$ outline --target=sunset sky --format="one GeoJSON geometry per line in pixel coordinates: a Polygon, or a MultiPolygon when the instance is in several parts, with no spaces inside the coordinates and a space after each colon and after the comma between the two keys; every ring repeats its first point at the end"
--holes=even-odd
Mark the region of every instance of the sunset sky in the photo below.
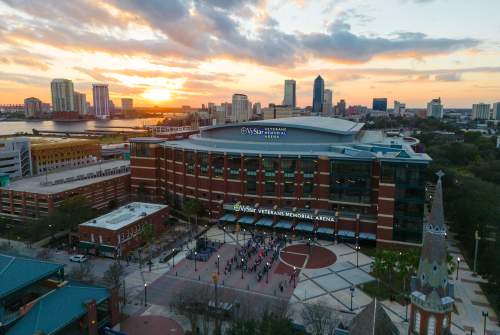
{"type": "Polygon", "coordinates": [[[137,106],[198,106],[204,103],[230,101],[232,93],[245,93],[253,101],[282,103],[283,95],[283,80],[290,78],[296,80],[299,106],[311,105],[313,79],[320,73],[325,80],[326,87],[334,89],[334,103],[343,98],[350,104],[371,105],[372,97],[388,97],[391,107],[393,99],[406,102],[409,107],[422,107],[432,98],[441,96],[445,107],[470,107],[473,102],[500,102],[500,0],[191,0],[137,0],[79,1],[45,0],[41,1],[0,0],[0,103],[19,103],[31,95],[50,103],[50,82],[54,77],[74,80],[76,90],[87,93],[87,100],[91,101],[91,82],[109,83],[111,97],[119,107],[120,97],[133,97],[137,106]]]}

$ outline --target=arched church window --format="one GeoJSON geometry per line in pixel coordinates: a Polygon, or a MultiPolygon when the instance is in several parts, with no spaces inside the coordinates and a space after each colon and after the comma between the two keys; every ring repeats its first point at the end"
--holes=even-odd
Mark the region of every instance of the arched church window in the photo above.
{"type": "Polygon", "coordinates": [[[434,316],[430,316],[432,317],[429,317],[428,322],[427,335],[435,335],[436,321],[435,317],[434,316]]]}
{"type": "Polygon", "coordinates": [[[414,331],[419,334],[420,330],[420,325],[421,319],[420,312],[416,310],[415,317],[414,331]]]}

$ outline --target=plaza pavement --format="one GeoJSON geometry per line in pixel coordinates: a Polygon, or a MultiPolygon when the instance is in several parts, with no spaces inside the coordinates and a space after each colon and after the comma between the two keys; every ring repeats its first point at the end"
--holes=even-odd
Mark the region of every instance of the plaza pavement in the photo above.
{"type": "MultiPolygon", "coordinates": [[[[356,253],[352,245],[319,240],[317,244],[335,253],[337,260],[333,265],[318,269],[301,269],[298,281],[294,289],[288,285],[287,290],[281,297],[289,300],[290,316],[297,322],[301,322],[301,311],[304,304],[320,303],[330,307],[338,314],[339,319],[349,320],[365,306],[371,302],[371,298],[357,286],[375,279],[369,273],[373,259],[359,251],[357,268],[356,263],[356,253]],[[352,298],[352,313],[351,309],[351,286],[355,287],[352,298]]],[[[160,315],[173,318],[182,325],[185,331],[189,329],[189,324],[183,316],[177,315],[167,306],[170,299],[168,291],[178,291],[187,281],[197,285],[204,285],[214,288],[210,278],[216,271],[214,255],[208,262],[197,262],[198,271],[194,272],[194,262],[186,259],[187,249],[195,247],[193,241],[185,250],[175,256],[175,269],[172,269],[171,261],[167,264],[159,264],[155,259],[152,271],[148,272],[147,268],[130,273],[125,279],[127,294],[130,300],[124,309],[125,314],[140,315],[160,315]],[[144,282],[148,283],[148,296],[151,296],[148,306],[144,307],[144,282]]],[[[471,329],[477,334],[483,331],[481,311],[488,310],[490,316],[487,320],[487,331],[500,331],[494,311],[489,306],[478,284],[481,278],[473,276],[467,264],[463,260],[460,264],[459,279],[455,287],[456,311],[452,317],[452,334],[469,334],[471,329]]],[[[270,277],[270,283],[265,285],[265,278],[258,284],[253,274],[244,273],[245,280],[241,281],[241,273],[237,271],[228,278],[221,277],[219,286],[221,290],[225,287],[236,295],[253,297],[258,304],[268,299],[272,302],[280,297],[279,290],[275,296],[275,289],[281,278],[274,272],[270,277]]],[[[406,308],[396,302],[387,300],[382,302],[388,314],[402,333],[406,333],[408,324],[405,320],[406,308]]],[[[251,236],[226,232],[226,246],[221,249],[220,253],[224,259],[234,252],[234,247],[237,242],[241,244],[251,236]]],[[[223,231],[213,226],[207,233],[209,239],[222,241],[224,237],[223,231]]],[[[451,236],[448,240],[450,253],[455,257],[459,255],[459,250],[451,236]]],[[[295,241],[292,243],[303,243],[306,241],[295,241]]],[[[454,273],[449,279],[454,280],[454,273]]],[[[275,262],[272,272],[276,269],[275,262]]]]}

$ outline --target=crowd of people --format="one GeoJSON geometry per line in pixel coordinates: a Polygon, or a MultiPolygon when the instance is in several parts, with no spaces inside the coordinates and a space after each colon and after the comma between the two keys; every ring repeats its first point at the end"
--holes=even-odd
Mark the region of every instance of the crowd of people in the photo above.
{"type": "MultiPolygon", "coordinates": [[[[258,233],[252,233],[247,241],[245,241],[241,247],[236,247],[234,256],[227,260],[224,269],[224,276],[230,275],[232,271],[239,270],[246,273],[255,273],[258,281],[260,282],[267,274],[273,266],[274,262],[279,261],[279,256],[281,249],[285,247],[288,239],[285,236],[269,234],[269,235],[258,233]]],[[[279,289],[283,291],[282,283],[280,283],[279,289]]]]}

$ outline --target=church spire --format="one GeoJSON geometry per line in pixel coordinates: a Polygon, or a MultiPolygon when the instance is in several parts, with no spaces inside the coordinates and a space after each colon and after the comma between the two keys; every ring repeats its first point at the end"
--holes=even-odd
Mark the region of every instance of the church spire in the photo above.
{"type": "Polygon", "coordinates": [[[442,182],[443,171],[437,173],[438,179],[432,201],[431,211],[425,224],[424,231],[423,242],[417,276],[412,278],[412,291],[411,295],[412,311],[409,333],[422,335],[433,334],[449,334],[451,313],[454,304],[453,293],[453,286],[448,280],[448,266],[446,244],[446,228],[444,218],[442,182]]]}

